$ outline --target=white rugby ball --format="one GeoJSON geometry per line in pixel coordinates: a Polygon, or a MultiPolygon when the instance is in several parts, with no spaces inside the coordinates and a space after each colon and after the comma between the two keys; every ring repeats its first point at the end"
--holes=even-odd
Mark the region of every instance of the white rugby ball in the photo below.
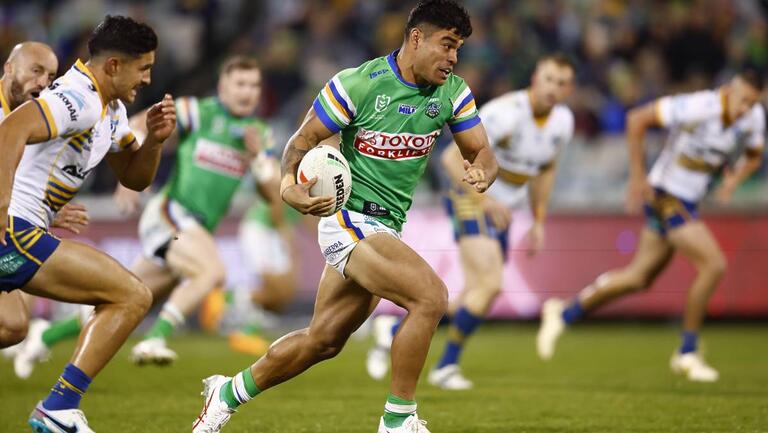
{"type": "Polygon", "coordinates": [[[309,182],[313,177],[317,177],[317,181],[310,189],[310,197],[324,197],[328,196],[335,197],[336,203],[332,211],[322,216],[329,216],[340,210],[349,199],[351,191],[351,175],[348,162],[341,152],[332,146],[324,145],[319,145],[304,155],[299,165],[297,175],[297,182],[302,183],[309,182]]]}

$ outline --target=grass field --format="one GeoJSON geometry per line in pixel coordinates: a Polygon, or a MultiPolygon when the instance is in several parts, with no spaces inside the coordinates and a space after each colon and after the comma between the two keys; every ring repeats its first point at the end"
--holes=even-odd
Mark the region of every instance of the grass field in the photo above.
{"type": "MultiPolygon", "coordinates": [[[[715,384],[693,384],[671,374],[666,363],[677,342],[676,328],[667,325],[605,324],[579,326],[566,335],[553,362],[540,363],[533,352],[535,328],[532,324],[489,325],[476,335],[464,357],[465,374],[476,382],[476,389],[466,392],[443,392],[423,383],[418,394],[419,412],[434,433],[631,432],[768,432],[768,325],[719,324],[707,327],[704,343],[709,350],[707,357],[721,372],[721,381],[715,384]]],[[[181,359],[171,368],[137,368],[129,363],[127,349],[123,349],[89,389],[82,406],[96,432],[145,433],[188,432],[202,405],[200,379],[213,373],[234,374],[252,361],[246,356],[230,354],[223,339],[190,334],[172,342],[181,359]]],[[[352,341],[339,357],[318,366],[293,381],[266,392],[239,410],[223,432],[230,433],[352,433],[375,432],[387,393],[387,384],[370,381],[363,368],[367,343],[352,341]]],[[[22,382],[13,376],[11,363],[0,363],[0,432],[27,432],[26,418],[36,401],[45,396],[69,356],[72,344],[56,348],[52,362],[42,364],[30,380],[22,382]]],[[[438,357],[445,333],[439,331],[429,359],[438,357]]]]}

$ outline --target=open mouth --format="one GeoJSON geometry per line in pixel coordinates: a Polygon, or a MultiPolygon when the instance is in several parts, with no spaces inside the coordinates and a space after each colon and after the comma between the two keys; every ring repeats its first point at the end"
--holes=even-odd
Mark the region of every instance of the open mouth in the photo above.
{"type": "Polygon", "coordinates": [[[445,79],[452,71],[452,69],[450,68],[438,68],[438,69],[445,79]]]}
{"type": "Polygon", "coordinates": [[[40,92],[38,91],[34,91],[29,94],[34,98],[38,98],[40,94],[40,92]]]}

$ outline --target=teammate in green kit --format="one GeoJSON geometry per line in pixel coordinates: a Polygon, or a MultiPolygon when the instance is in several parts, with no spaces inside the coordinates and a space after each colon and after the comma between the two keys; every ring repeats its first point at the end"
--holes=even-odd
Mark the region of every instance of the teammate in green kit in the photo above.
{"type": "MultiPolygon", "coordinates": [[[[131,269],[152,291],[156,299],[170,295],[156,321],[143,340],[132,349],[132,359],[139,364],[165,364],[173,361],[177,355],[166,346],[166,339],[200,303],[207,294],[225,283],[225,266],[218,254],[212,233],[228,211],[233,197],[248,170],[258,170],[258,152],[270,146],[271,132],[264,122],[253,116],[261,91],[261,74],[257,62],[250,57],[236,56],[223,62],[216,97],[201,98],[189,97],[179,98],[175,101],[178,113],[178,145],[175,164],[171,177],[159,193],[149,201],[141,217],[139,231],[143,254],[131,269]]],[[[129,207],[138,200],[136,196],[122,197],[120,192],[117,197],[129,207]]],[[[133,119],[140,121],[144,113],[140,113],[133,119]]]]}
{"type": "MultiPolygon", "coordinates": [[[[416,415],[415,389],[435,329],[448,306],[446,286],[424,260],[400,240],[400,232],[417,183],[425,169],[429,155],[443,126],[448,124],[465,160],[465,180],[481,193],[495,180],[497,168],[471,92],[462,79],[452,74],[459,48],[472,31],[468,13],[453,0],[423,0],[411,11],[401,48],[390,54],[336,74],[321,91],[300,128],[288,142],[283,157],[282,199],[303,213],[323,215],[335,209],[335,197],[310,197],[308,191],[313,181],[297,185],[295,173],[302,156],[328,136],[341,131],[341,150],[349,163],[352,176],[352,192],[346,208],[320,220],[318,240],[327,263],[319,284],[314,316],[308,328],[292,332],[275,342],[264,357],[232,378],[217,375],[204,379],[204,408],[193,425],[193,433],[218,433],[238,406],[267,389],[293,378],[313,365],[338,354],[352,332],[365,321],[381,297],[392,301],[409,311],[392,343],[392,385],[378,429],[379,433],[428,433],[425,422],[416,415]]],[[[327,420],[327,429],[333,430],[333,420],[327,420]]]]}

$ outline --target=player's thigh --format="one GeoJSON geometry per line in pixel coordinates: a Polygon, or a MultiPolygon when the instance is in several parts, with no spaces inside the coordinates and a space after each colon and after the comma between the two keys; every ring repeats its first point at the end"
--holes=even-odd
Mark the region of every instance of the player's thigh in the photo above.
{"type": "Polygon", "coordinates": [[[671,259],[674,253],[674,249],[667,238],[649,228],[644,227],[641,232],[636,251],[631,262],[627,268],[628,271],[639,273],[648,278],[653,278],[664,269],[671,259]]]}
{"type": "Polygon", "coordinates": [[[459,246],[461,261],[467,284],[467,288],[474,287],[482,290],[486,289],[490,290],[499,288],[501,285],[501,278],[503,266],[503,258],[500,244],[498,240],[484,235],[476,235],[474,236],[462,236],[459,241],[459,246]]]}
{"type": "Polygon", "coordinates": [[[721,267],[725,267],[725,258],[716,240],[706,225],[700,221],[693,221],[685,224],[670,231],[668,236],[671,244],[695,265],[711,265],[721,267]]]}
{"type": "Polygon", "coordinates": [[[153,295],[157,298],[166,296],[179,282],[179,278],[174,274],[168,266],[161,264],[142,256],[131,266],[131,271],[149,288],[153,295]]]}
{"type": "Polygon", "coordinates": [[[115,260],[104,253],[90,246],[72,240],[62,240],[59,246],[43,264],[33,277],[22,289],[28,293],[70,303],[97,305],[107,303],[121,303],[125,302],[138,303],[147,307],[151,301],[151,295],[140,280],[115,260]]]}
{"type": "Polygon", "coordinates": [[[25,332],[29,324],[30,316],[23,294],[20,290],[14,290],[9,292],[0,292],[0,329],[13,332],[25,332]]]}
{"type": "Polygon", "coordinates": [[[193,225],[178,233],[178,237],[170,243],[166,258],[169,267],[181,275],[186,276],[192,276],[197,275],[203,272],[222,274],[224,273],[224,266],[219,254],[214,238],[209,232],[199,225],[193,225]]]}
{"type": "Polygon", "coordinates": [[[426,301],[436,308],[445,310],[447,303],[447,291],[444,284],[424,259],[402,241],[391,235],[382,233],[369,236],[360,241],[351,253],[345,271],[347,275],[373,294],[407,308],[416,303],[422,304],[426,301]]]}
{"type": "Polygon", "coordinates": [[[333,344],[343,343],[367,318],[371,313],[380,299],[362,287],[351,278],[344,278],[331,265],[326,265],[322,274],[316,297],[313,317],[310,324],[309,333],[314,338],[333,344]]]}

